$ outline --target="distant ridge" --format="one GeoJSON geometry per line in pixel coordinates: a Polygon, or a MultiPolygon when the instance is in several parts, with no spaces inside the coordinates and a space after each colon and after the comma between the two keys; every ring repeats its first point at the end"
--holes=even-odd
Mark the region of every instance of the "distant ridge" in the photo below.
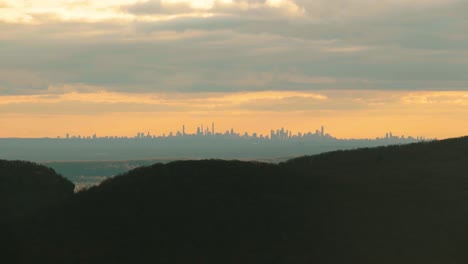
{"type": "Polygon", "coordinates": [[[315,160],[319,160],[325,158],[341,158],[345,156],[349,158],[353,156],[364,158],[368,158],[375,154],[385,154],[394,158],[409,161],[420,158],[426,159],[435,158],[443,158],[445,159],[465,154],[468,149],[468,136],[453,138],[441,140],[437,140],[425,141],[407,144],[380,146],[371,148],[367,147],[363,148],[333,151],[309,156],[303,156],[291,159],[285,162],[286,164],[296,163],[311,162],[315,160]],[[402,156],[401,155],[410,155],[412,154],[419,154],[422,156],[414,156],[409,160],[402,156]],[[400,152],[399,155],[390,156],[393,154],[398,154],[395,152],[400,152]]]}
{"type": "Polygon", "coordinates": [[[262,137],[255,134],[250,135],[243,135],[235,133],[210,135],[186,135],[159,137],[144,136],[140,132],[138,137],[130,138],[113,137],[95,138],[78,138],[6,139],[0,138],[0,158],[28,160],[41,162],[60,161],[93,161],[164,159],[175,157],[190,159],[206,159],[211,158],[234,159],[253,159],[257,160],[274,159],[281,157],[295,157],[303,155],[314,154],[343,149],[353,149],[361,147],[370,147],[417,142],[427,140],[421,137],[410,137],[396,136],[388,132],[385,137],[373,139],[337,139],[321,132],[292,135],[288,130],[281,130],[273,131],[269,137],[262,137]]]}
{"type": "Polygon", "coordinates": [[[55,263],[345,263],[467,263],[468,257],[468,137],[385,147],[330,152],[318,155],[297,158],[278,164],[255,162],[213,160],[179,161],[138,168],[105,181],[101,184],[78,193],[60,207],[22,223],[15,234],[16,256],[20,263],[42,262],[55,263]]]}

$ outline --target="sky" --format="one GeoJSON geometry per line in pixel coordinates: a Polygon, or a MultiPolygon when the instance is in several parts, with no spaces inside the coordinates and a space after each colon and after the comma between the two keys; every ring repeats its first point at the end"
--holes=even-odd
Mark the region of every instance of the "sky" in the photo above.
{"type": "Polygon", "coordinates": [[[331,134],[340,138],[374,138],[392,130],[393,134],[444,138],[468,135],[468,0],[163,0],[138,1],[132,0],[22,0],[0,0],[0,137],[63,137],[66,133],[86,135],[134,135],[138,132],[160,134],[178,130],[185,124],[188,132],[195,131],[197,126],[214,122],[220,132],[234,127],[238,131],[268,133],[270,129],[284,127],[296,132],[313,131],[323,125],[331,134]]]}

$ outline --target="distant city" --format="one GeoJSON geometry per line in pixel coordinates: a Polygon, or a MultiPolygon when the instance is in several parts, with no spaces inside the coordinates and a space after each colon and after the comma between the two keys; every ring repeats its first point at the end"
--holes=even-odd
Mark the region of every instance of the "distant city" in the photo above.
{"type": "Polygon", "coordinates": [[[391,132],[387,132],[381,137],[370,139],[340,139],[333,136],[322,126],[314,131],[302,132],[294,132],[286,128],[271,130],[269,134],[238,132],[232,128],[222,132],[216,130],[215,123],[208,125],[199,125],[192,134],[187,131],[187,127],[183,124],[178,131],[158,135],[148,132],[139,132],[132,136],[112,136],[68,134],[51,138],[0,138],[0,159],[14,159],[36,161],[107,161],[157,159],[169,160],[184,159],[238,159],[279,161],[296,156],[317,154],[330,151],[411,143],[428,140],[422,137],[395,135],[391,132]]]}
{"type": "MultiPolygon", "coordinates": [[[[213,122],[210,127],[208,126],[201,125],[196,128],[196,132],[192,133],[186,133],[186,125],[182,125],[180,130],[173,132],[165,133],[158,135],[147,132],[138,132],[134,137],[124,136],[98,136],[97,134],[89,135],[76,135],[67,133],[64,137],[57,136],[57,139],[74,139],[72,140],[81,139],[130,139],[156,139],[185,138],[203,138],[208,137],[245,139],[268,140],[280,140],[305,141],[310,140],[314,141],[319,140],[350,140],[348,139],[339,139],[324,131],[326,127],[322,126],[314,132],[310,131],[306,132],[293,132],[290,130],[283,128],[270,131],[270,134],[252,133],[245,132],[241,133],[232,128],[223,132],[217,132],[215,129],[215,123],[213,122]]],[[[395,135],[391,132],[387,132],[384,136],[375,138],[374,140],[388,140],[415,141],[427,140],[423,137],[416,137],[403,135],[399,136],[395,135]]]]}

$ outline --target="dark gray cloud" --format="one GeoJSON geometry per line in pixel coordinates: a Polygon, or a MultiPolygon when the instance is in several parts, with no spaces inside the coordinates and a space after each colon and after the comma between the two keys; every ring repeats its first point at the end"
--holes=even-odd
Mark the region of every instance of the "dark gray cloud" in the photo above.
{"type": "MultiPolygon", "coordinates": [[[[116,91],[137,92],[182,91],[187,92],[220,91],[302,90],[335,89],[427,90],[468,90],[468,20],[465,16],[468,4],[463,1],[445,5],[429,5],[419,9],[412,6],[385,12],[385,4],[369,4],[374,12],[354,11],[359,5],[348,11],[335,7],[340,1],[334,0],[328,5],[339,11],[296,1],[307,12],[306,16],[293,18],[271,13],[263,16],[247,15],[259,11],[238,11],[217,6],[213,9],[226,14],[209,17],[185,16],[162,21],[138,20],[131,22],[112,21],[101,22],[59,21],[54,16],[42,17],[40,25],[0,23],[0,94],[26,94],[43,93],[51,86],[68,84],[97,86],[116,91]],[[323,15],[313,16],[315,6],[323,15]],[[336,16],[326,16],[330,11],[336,16]]],[[[163,6],[156,0],[122,7],[125,11],[138,15],[190,13],[191,8],[186,4],[163,6]]],[[[362,6],[366,1],[354,1],[362,6]]]]}

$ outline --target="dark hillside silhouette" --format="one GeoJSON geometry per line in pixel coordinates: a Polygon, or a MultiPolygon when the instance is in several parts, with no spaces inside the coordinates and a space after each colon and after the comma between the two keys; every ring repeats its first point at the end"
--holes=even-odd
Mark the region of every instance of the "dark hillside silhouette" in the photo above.
{"type": "Polygon", "coordinates": [[[1,254],[0,261],[3,263],[8,263],[19,254],[16,250],[18,249],[17,239],[12,235],[20,229],[27,228],[23,222],[35,215],[52,210],[64,203],[73,196],[74,190],[74,184],[64,178],[53,170],[45,166],[29,162],[21,161],[12,161],[0,160],[0,242],[1,254]]]}
{"type": "MultiPolygon", "coordinates": [[[[310,212],[305,222],[316,232],[321,239],[312,238],[313,242],[321,241],[316,249],[322,253],[313,259],[319,259],[321,263],[341,263],[351,260],[360,263],[463,263],[468,261],[468,170],[468,137],[463,138],[414,144],[335,152],[314,156],[297,158],[281,164],[302,177],[305,186],[314,185],[319,186],[320,203],[318,212],[310,212]],[[314,229],[313,223],[317,223],[320,228],[314,229]]],[[[304,248],[305,255],[308,249],[304,248]]]]}
{"type": "Polygon", "coordinates": [[[218,262],[257,263],[266,257],[274,261],[283,259],[288,236],[300,231],[296,222],[302,219],[294,199],[295,189],[288,183],[287,175],[281,173],[276,165],[250,162],[209,160],[173,162],[166,165],[158,164],[133,170],[128,173],[106,181],[99,186],[77,194],[74,200],[61,211],[43,222],[33,221],[35,233],[30,240],[30,233],[25,241],[34,241],[23,245],[26,262],[43,258],[45,262],[59,252],[65,253],[62,260],[72,260],[78,263],[139,263],[150,260],[160,263],[213,263],[218,262]],[[49,244],[42,241],[47,236],[49,244]],[[30,248],[36,248],[31,253],[30,248]]]}
{"type": "Polygon", "coordinates": [[[14,220],[37,212],[44,209],[61,203],[73,196],[74,184],[56,173],[53,169],[34,163],[22,161],[12,161],[0,160],[0,222],[14,220]]]}
{"type": "Polygon", "coordinates": [[[265,163],[215,160],[193,161],[181,161],[138,168],[105,181],[100,185],[78,193],[70,200],[55,210],[39,214],[22,223],[15,235],[16,261],[22,263],[44,262],[52,263],[390,263],[467,263],[468,257],[468,137],[458,139],[376,148],[333,152],[315,156],[297,158],[277,165],[265,163]]]}

